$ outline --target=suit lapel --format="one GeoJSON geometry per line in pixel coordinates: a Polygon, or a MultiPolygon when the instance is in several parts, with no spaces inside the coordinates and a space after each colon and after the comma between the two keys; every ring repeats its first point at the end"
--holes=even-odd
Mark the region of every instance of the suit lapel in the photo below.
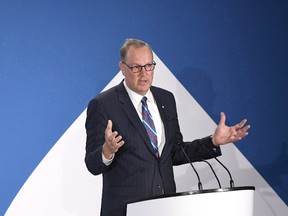
{"type": "Polygon", "coordinates": [[[167,120],[167,115],[165,111],[165,108],[167,101],[163,100],[159,94],[157,94],[157,92],[152,89],[154,88],[151,88],[151,91],[155,100],[157,104],[158,110],[160,114],[162,121],[164,125],[164,128],[166,128],[167,120]]]}
{"type": "MultiPolygon", "coordinates": [[[[167,142],[167,133],[166,129],[168,128],[167,125],[167,119],[168,119],[166,110],[167,102],[164,98],[163,100],[163,94],[162,97],[157,89],[153,88],[153,85],[151,88],[151,91],[155,100],[157,104],[158,109],[160,114],[161,119],[164,125],[164,131],[166,139],[167,142]]],[[[164,150],[167,149],[167,145],[165,144],[163,149],[162,152],[161,157],[163,157],[166,151],[164,150]]]]}
{"type": "Polygon", "coordinates": [[[117,89],[119,97],[119,103],[121,103],[121,106],[123,111],[129,120],[132,125],[136,128],[140,136],[141,136],[148,148],[151,152],[154,156],[155,155],[154,151],[150,142],[150,140],[147,133],[145,128],[137,113],[137,112],[134,107],[124,86],[123,82],[121,83],[120,83],[117,89]]]}

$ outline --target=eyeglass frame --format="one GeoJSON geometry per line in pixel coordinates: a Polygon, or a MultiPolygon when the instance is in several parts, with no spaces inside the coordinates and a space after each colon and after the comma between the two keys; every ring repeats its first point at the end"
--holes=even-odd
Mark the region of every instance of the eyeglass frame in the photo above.
{"type": "Polygon", "coordinates": [[[135,66],[129,66],[126,62],[122,61],[123,64],[129,68],[132,72],[133,73],[140,73],[142,70],[143,67],[145,70],[146,71],[153,71],[155,69],[156,63],[155,61],[152,61],[152,63],[149,63],[143,66],[139,65],[135,66]],[[147,66],[151,66],[151,68],[153,64],[153,69],[149,70],[146,69],[147,66]],[[136,71],[133,71],[133,69],[137,69],[139,71],[134,72],[136,71]]]}

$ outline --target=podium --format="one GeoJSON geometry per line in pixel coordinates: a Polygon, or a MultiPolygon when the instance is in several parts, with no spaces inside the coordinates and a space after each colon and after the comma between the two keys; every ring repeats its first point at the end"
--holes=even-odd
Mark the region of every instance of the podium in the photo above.
{"type": "Polygon", "coordinates": [[[215,189],[201,190],[178,193],[171,195],[159,196],[127,204],[127,216],[157,216],[161,215],[166,216],[229,216],[253,216],[253,204],[255,187],[251,186],[246,186],[244,187],[225,188],[215,189]]]}

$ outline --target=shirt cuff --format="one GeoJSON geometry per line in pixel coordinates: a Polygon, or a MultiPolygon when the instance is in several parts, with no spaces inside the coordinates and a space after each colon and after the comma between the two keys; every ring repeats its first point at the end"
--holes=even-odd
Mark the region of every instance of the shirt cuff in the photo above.
{"type": "Polygon", "coordinates": [[[109,159],[105,158],[104,154],[102,152],[102,159],[103,163],[107,166],[111,164],[114,158],[114,155],[116,154],[113,154],[111,159],[109,159]]]}

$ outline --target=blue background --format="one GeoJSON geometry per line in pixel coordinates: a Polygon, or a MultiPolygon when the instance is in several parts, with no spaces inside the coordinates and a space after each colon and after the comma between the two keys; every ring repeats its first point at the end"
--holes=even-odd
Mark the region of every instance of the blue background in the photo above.
{"type": "Polygon", "coordinates": [[[153,47],[154,51],[210,116],[218,123],[220,110],[227,114],[229,124],[234,124],[246,117],[252,125],[249,137],[237,144],[240,150],[284,201],[288,204],[288,151],[287,147],[288,93],[286,85],[288,81],[288,2],[283,0],[245,0],[239,1],[217,0],[198,1],[194,0],[153,0],[139,1],[123,0],[119,1],[81,0],[0,0],[0,172],[0,215],[4,213],[23,184],[39,163],[55,143],[87,106],[88,101],[95,95],[99,93],[118,72],[119,48],[126,38],[134,37],[147,41],[153,47]]]}

